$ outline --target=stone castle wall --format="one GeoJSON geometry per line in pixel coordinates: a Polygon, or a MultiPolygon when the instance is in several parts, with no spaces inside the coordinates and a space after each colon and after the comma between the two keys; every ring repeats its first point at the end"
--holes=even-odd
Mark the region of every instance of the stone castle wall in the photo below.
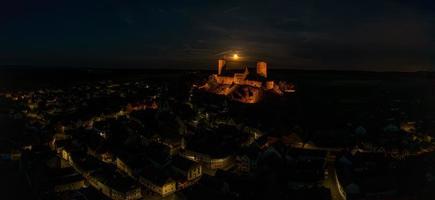
{"type": "Polygon", "coordinates": [[[258,81],[250,80],[245,80],[238,78],[231,77],[225,76],[219,76],[215,75],[214,77],[217,83],[219,84],[232,85],[230,84],[245,85],[249,85],[249,86],[261,88],[262,86],[262,82],[258,81]]]}

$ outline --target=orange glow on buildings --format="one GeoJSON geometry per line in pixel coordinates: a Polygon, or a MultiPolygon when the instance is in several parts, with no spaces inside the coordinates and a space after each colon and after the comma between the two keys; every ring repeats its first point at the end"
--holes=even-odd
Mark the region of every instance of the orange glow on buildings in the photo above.
{"type": "Polygon", "coordinates": [[[282,84],[289,88],[294,88],[293,85],[284,83],[276,84],[274,80],[268,79],[268,74],[267,63],[262,61],[257,62],[256,70],[249,69],[245,63],[237,61],[235,61],[241,58],[235,53],[232,60],[218,59],[218,70],[217,74],[212,74],[209,79],[200,89],[220,95],[228,96],[233,100],[245,103],[256,103],[261,100],[264,92],[269,91],[278,95],[281,95],[287,92],[294,92],[294,89],[290,90],[281,88],[282,84]]]}

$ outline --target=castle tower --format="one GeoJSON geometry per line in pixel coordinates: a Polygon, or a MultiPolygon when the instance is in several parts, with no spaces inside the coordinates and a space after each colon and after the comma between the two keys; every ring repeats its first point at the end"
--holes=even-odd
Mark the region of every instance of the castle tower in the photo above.
{"type": "Polygon", "coordinates": [[[257,62],[257,74],[260,76],[267,78],[267,63],[265,62],[257,62]]]}
{"type": "Polygon", "coordinates": [[[218,75],[221,75],[223,69],[225,65],[226,61],[222,59],[219,59],[218,62],[218,75]]]}

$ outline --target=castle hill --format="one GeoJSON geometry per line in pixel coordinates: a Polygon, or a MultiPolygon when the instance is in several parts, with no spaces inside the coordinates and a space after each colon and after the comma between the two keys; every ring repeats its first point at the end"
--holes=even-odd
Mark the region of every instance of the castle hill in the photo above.
{"type": "Polygon", "coordinates": [[[428,1],[367,0],[363,1],[225,1],[74,1],[5,1],[0,3],[0,186],[2,200],[291,200],[434,200],[435,195],[435,3],[428,1]]]}
{"type": "Polygon", "coordinates": [[[220,95],[228,96],[233,100],[245,103],[256,103],[261,100],[265,93],[269,93],[275,95],[282,95],[286,93],[294,92],[294,85],[283,82],[276,83],[267,76],[267,63],[262,61],[257,62],[256,68],[250,69],[242,62],[238,62],[239,56],[235,54],[232,61],[227,61],[223,59],[218,59],[218,73],[210,76],[209,81],[199,88],[203,90],[220,95]]]}

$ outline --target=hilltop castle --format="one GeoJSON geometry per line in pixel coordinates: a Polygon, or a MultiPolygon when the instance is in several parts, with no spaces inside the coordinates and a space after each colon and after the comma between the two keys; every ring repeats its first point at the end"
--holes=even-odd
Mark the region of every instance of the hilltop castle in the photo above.
{"type": "Polygon", "coordinates": [[[268,79],[267,63],[262,61],[257,62],[255,73],[253,69],[250,70],[244,62],[230,61],[220,59],[218,62],[218,70],[217,74],[212,74],[209,79],[200,89],[220,95],[228,96],[232,99],[244,103],[256,103],[261,100],[264,92],[271,92],[278,95],[282,95],[286,92],[294,92],[294,88],[293,85],[282,82],[276,84],[274,80],[268,79]]]}
{"type": "Polygon", "coordinates": [[[260,88],[264,86],[268,89],[272,89],[274,85],[274,80],[267,80],[267,62],[257,62],[256,73],[250,73],[250,72],[247,66],[243,65],[243,63],[231,61],[227,62],[226,60],[220,59],[218,62],[218,74],[213,75],[217,82],[217,83],[231,85],[231,84],[240,85],[246,85],[254,87],[260,88]]]}

